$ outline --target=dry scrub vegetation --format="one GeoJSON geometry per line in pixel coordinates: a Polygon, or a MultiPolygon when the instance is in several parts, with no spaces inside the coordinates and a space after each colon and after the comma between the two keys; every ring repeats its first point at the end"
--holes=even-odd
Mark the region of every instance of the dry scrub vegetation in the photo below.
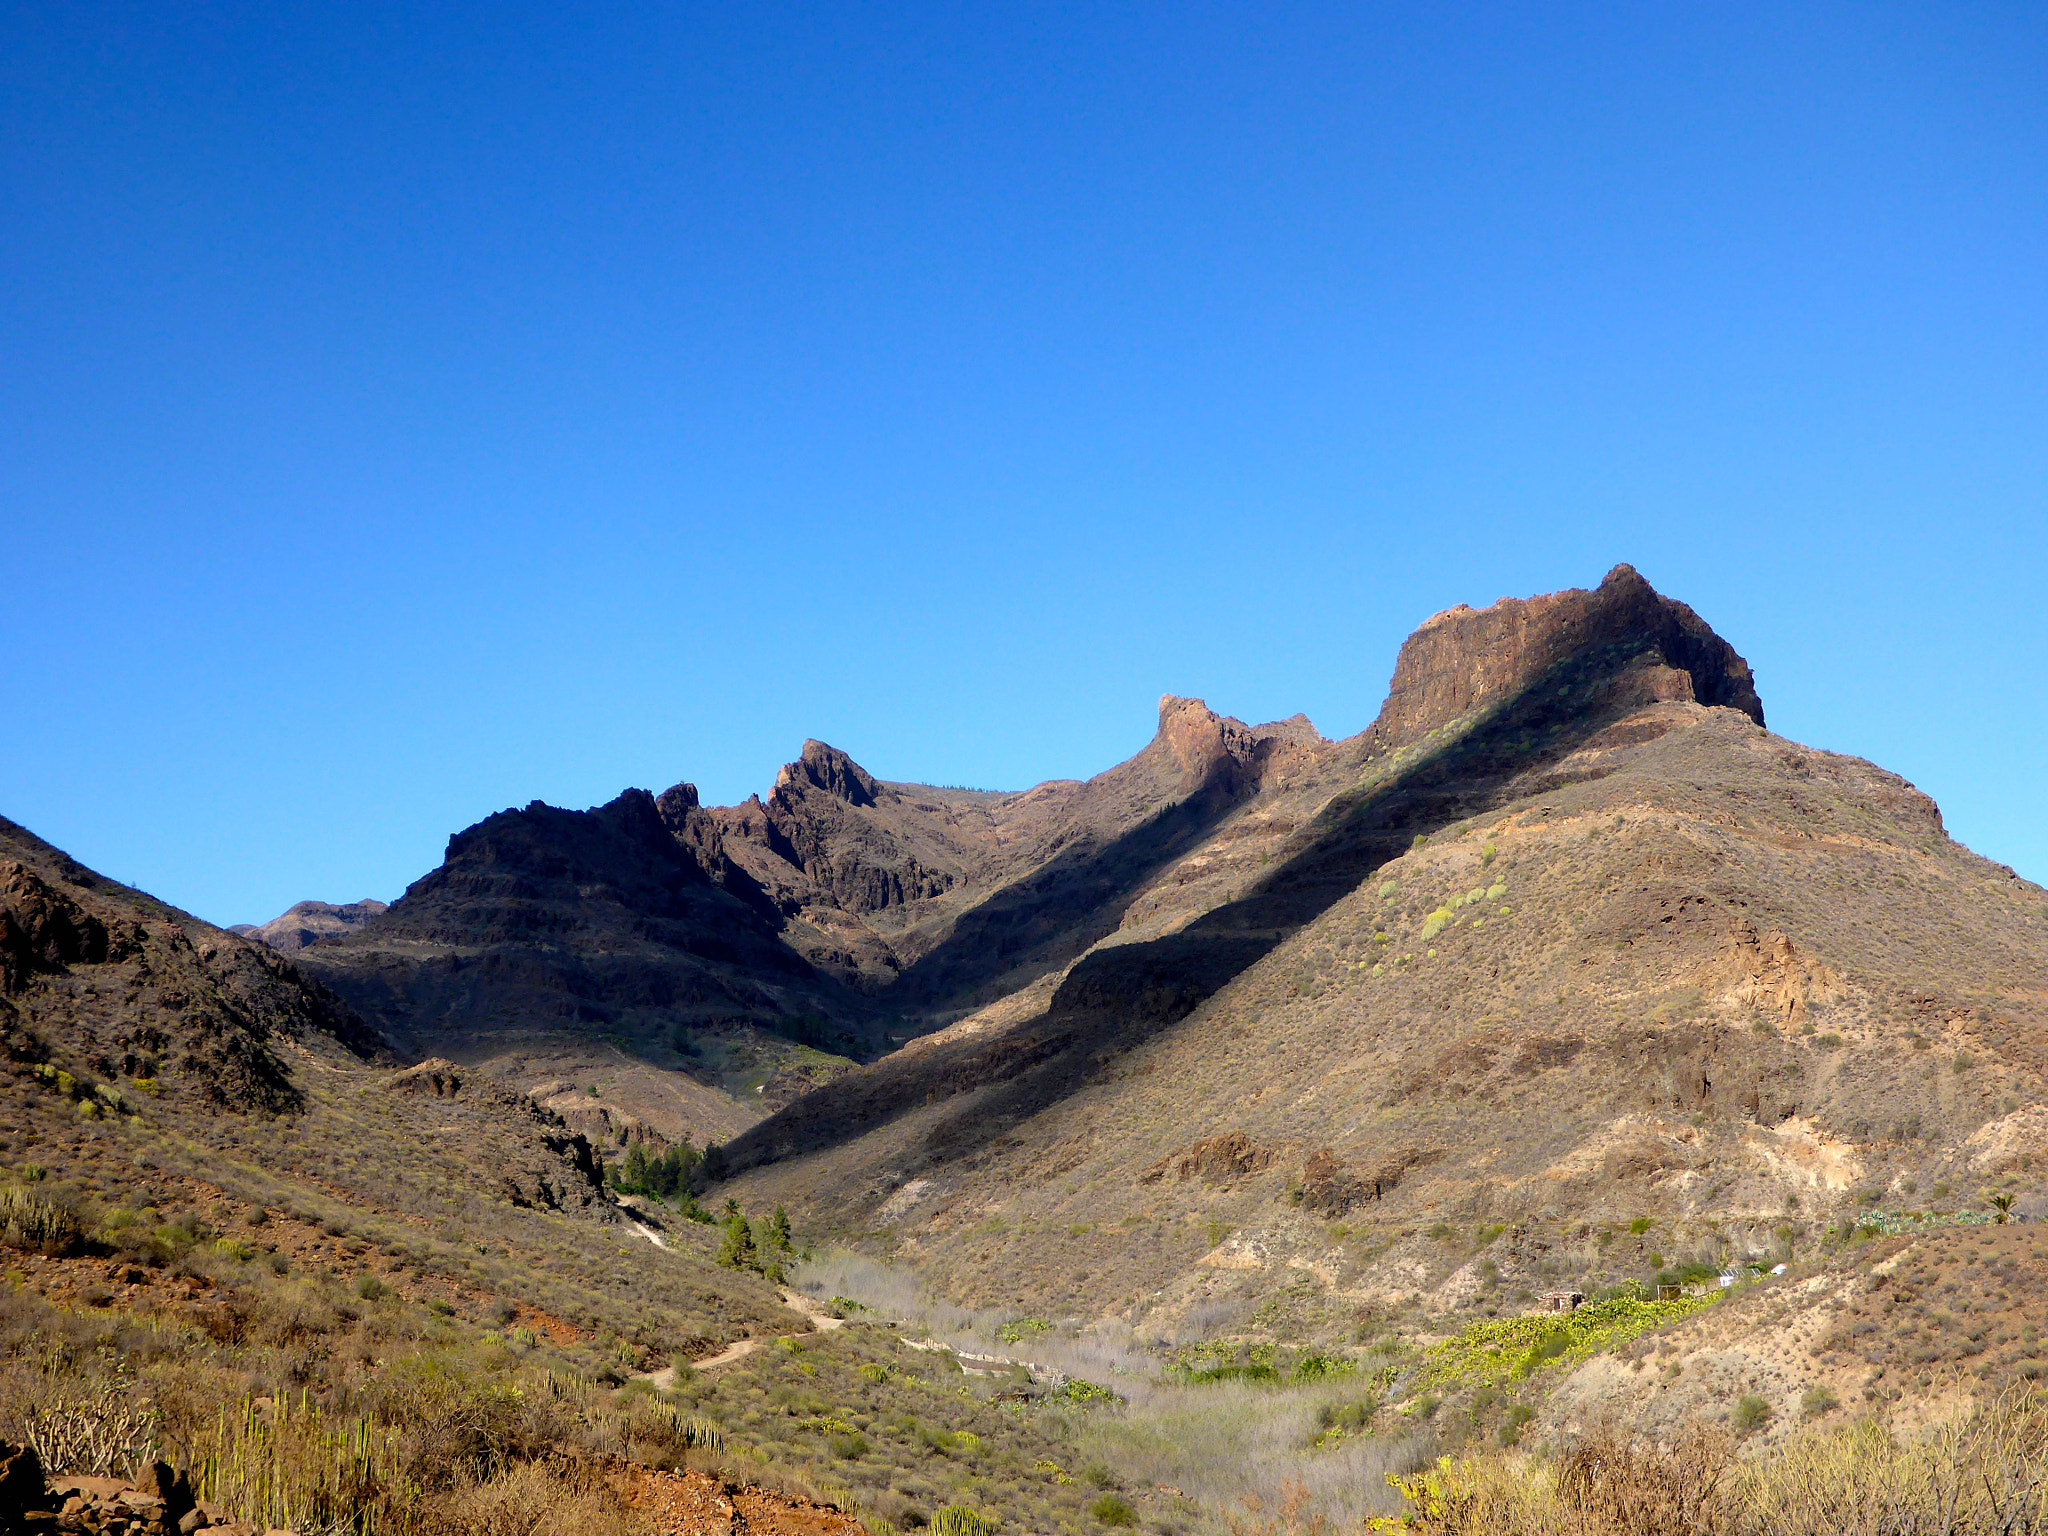
{"type": "MultiPolygon", "coordinates": [[[[887,1326],[859,1320],[827,1333],[776,1307],[770,1344],[717,1369],[696,1370],[689,1349],[658,1350],[678,1336],[649,1299],[656,1286],[596,1294],[578,1317],[649,1309],[637,1324],[584,1329],[505,1294],[479,1305],[470,1291],[420,1285],[413,1270],[376,1270],[322,1230],[313,1242],[275,1240],[300,1224],[266,1216],[221,1230],[195,1214],[107,1205],[48,1175],[0,1189],[9,1268],[0,1297],[0,1438],[33,1444],[52,1472],[123,1476],[157,1456],[192,1468],[198,1496],[266,1527],[372,1533],[623,1532],[647,1528],[605,1469],[623,1465],[701,1471],[860,1512],[874,1533],[942,1523],[1069,1531],[1099,1528],[1087,1508],[1099,1491],[1066,1472],[1076,1462],[1066,1413],[1001,1401],[1010,1381],[967,1376],[947,1353],[907,1349],[887,1326]]],[[[729,1284],[741,1302],[759,1279],[731,1270],[692,1274],[689,1257],[630,1237],[613,1257],[621,1270],[676,1271],[699,1284],[729,1284]]]]}
{"type": "MultiPolygon", "coordinates": [[[[0,1074],[0,1438],[34,1444],[53,1474],[126,1475],[156,1455],[193,1468],[200,1497],[267,1527],[423,1536],[650,1530],[648,1511],[622,1501],[616,1468],[687,1468],[860,1512],[877,1534],[931,1524],[1064,1531],[1100,1529],[1087,1507],[1100,1493],[1069,1475],[1064,1419],[995,1401],[1007,1383],[963,1375],[945,1355],[908,1350],[878,1323],[812,1333],[761,1274],[717,1262],[721,1233],[652,1200],[628,1216],[576,1172],[556,1129],[491,1100],[394,1092],[398,1074],[304,1061],[300,1112],[277,1117],[211,1113],[170,1095],[126,1092],[133,1113],[80,1116],[66,1087],[35,1073],[0,1074]],[[775,1342],[713,1370],[693,1366],[747,1336],[775,1342]]],[[[753,1212],[763,1241],[775,1223],[753,1212]]]]}
{"type": "Polygon", "coordinates": [[[2015,1387],[1923,1435],[1899,1435],[1876,1419],[1804,1431],[1774,1454],[1738,1464],[1731,1440],[1723,1433],[1699,1430],[1667,1446],[1636,1443],[1609,1425],[1552,1460],[1498,1454],[1443,1461],[1425,1472],[1394,1480],[1407,1505],[1403,1515],[1374,1522],[1377,1529],[1414,1531],[1425,1536],[1922,1536],[2019,1536],[2048,1529],[2048,1397],[2032,1387],[2015,1387]]]}
{"type": "MultiPolygon", "coordinates": [[[[934,1298],[908,1272],[835,1250],[800,1272],[801,1287],[902,1319],[904,1333],[947,1345],[984,1370],[1032,1370],[1075,1405],[1060,1410],[1077,1474],[1111,1498],[1096,1520],[1130,1519],[1149,1531],[1230,1531],[1235,1536],[1327,1536],[1342,1531],[1406,1529],[1448,1536],[1872,1536],[1943,1531],[1953,1536],[2048,1531],[2048,1396],[2025,1372],[1967,1375],[1968,1358],[1954,1360],[1944,1416],[1896,1399],[1878,1373],[1850,1407],[1821,1386],[1782,1411],[1753,1393],[1660,1439],[1605,1415],[1584,1426],[1560,1422],[1547,1397],[1588,1353],[1650,1359],[1706,1325],[1770,1327],[1771,1286],[1679,1303],[1603,1303],[1573,1318],[1474,1323],[1448,1339],[1363,1329],[1345,1346],[1280,1346],[1224,1336],[1161,1353],[1115,1323],[1065,1324],[959,1307],[934,1298]]],[[[1880,1296],[1904,1275],[1969,1274],[1997,1257],[1976,1232],[1958,1252],[1892,1242],[1852,1245],[1839,1255],[1847,1285],[1877,1279],[1880,1296]]]]}

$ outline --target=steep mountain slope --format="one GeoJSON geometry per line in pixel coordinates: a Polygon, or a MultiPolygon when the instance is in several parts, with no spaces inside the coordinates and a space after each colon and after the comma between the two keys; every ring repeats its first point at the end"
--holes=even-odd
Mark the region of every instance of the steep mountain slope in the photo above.
{"type": "Polygon", "coordinates": [[[59,1070],[84,1092],[67,1090],[88,1118],[111,1101],[92,1098],[92,1078],[142,1080],[166,1100],[272,1113],[296,1108],[303,1100],[287,1058],[293,1053],[369,1057],[381,1047],[373,1033],[324,989],[307,985],[292,963],[265,947],[233,937],[89,871],[13,823],[0,818],[0,1047],[17,1066],[59,1070]]]}
{"type": "MultiPolygon", "coordinates": [[[[396,1072],[389,1050],[357,1015],[289,959],[99,876],[9,821],[0,821],[0,1159],[63,1208],[102,1208],[158,1262],[200,1232],[287,1215],[308,1230],[292,1234],[295,1252],[332,1264],[373,1266],[424,1290],[474,1291],[475,1239],[520,1245],[528,1259],[500,1282],[549,1312],[604,1313],[583,1290],[622,1221],[590,1141],[532,1100],[440,1066],[396,1072]],[[175,1234],[142,1240],[182,1212],[192,1218],[175,1234]]],[[[726,1312],[758,1322],[780,1312],[771,1293],[729,1280],[710,1264],[707,1236],[678,1244],[684,1252],[646,1280],[668,1311],[673,1347],[717,1338],[726,1312]]],[[[0,1240],[20,1242],[11,1218],[0,1220],[0,1240]]],[[[127,1284],[154,1283],[138,1269],[127,1284]]]]}
{"type": "Polygon", "coordinates": [[[1236,807],[1127,905],[1123,928],[1060,975],[803,1098],[723,1149],[745,1197],[782,1200],[854,1238],[897,1250],[957,1294],[994,1303],[1122,1314],[1169,1335],[1195,1316],[1340,1317],[1362,1306],[1517,1306],[1538,1289],[1653,1270],[1632,1219],[1663,1222],[1660,1258],[1762,1255],[1806,1241],[1849,1208],[1969,1200],[2008,1179],[2026,1207],[2034,1158],[2048,1159],[2048,903],[2042,891],[1946,839],[1935,805],[1891,773],[1770,735],[1746,665],[1695,616],[1620,567],[1597,589],[1436,615],[1404,646],[1386,709],[1362,737],[1321,749],[1261,797],[1236,807]]]}

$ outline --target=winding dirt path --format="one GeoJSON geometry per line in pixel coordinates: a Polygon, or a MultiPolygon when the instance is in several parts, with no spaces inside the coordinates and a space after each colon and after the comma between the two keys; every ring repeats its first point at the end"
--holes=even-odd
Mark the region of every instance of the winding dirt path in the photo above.
{"type": "MultiPolygon", "coordinates": [[[[813,1299],[784,1286],[779,1293],[786,1307],[804,1317],[811,1326],[785,1334],[743,1338],[732,1342],[716,1354],[691,1362],[693,1369],[700,1371],[714,1369],[731,1364],[755,1352],[772,1339],[784,1337],[798,1337],[811,1332],[835,1330],[844,1326],[843,1320],[833,1316],[813,1299]]],[[[675,1367],[671,1365],[652,1372],[636,1373],[637,1379],[647,1380],[658,1390],[670,1390],[674,1385],[675,1367]]]]}

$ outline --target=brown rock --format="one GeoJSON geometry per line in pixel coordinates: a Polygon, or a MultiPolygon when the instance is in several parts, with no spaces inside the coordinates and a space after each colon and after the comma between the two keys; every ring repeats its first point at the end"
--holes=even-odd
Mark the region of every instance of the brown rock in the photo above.
{"type": "Polygon", "coordinates": [[[45,1475],[39,1457],[33,1447],[10,1445],[0,1441],[0,1524],[22,1517],[30,1510],[42,1508],[47,1498],[45,1475]]]}
{"type": "Polygon", "coordinates": [[[1273,1149],[1256,1145],[1241,1131],[1196,1141],[1149,1166],[1140,1176],[1141,1183],[1157,1183],[1169,1173],[1182,1182],[1195,1177],[1213,1185],[1219,1185],[1260,1172],[1272,1165],[1278,1155],[1273,1149]]]}
{"type": "Polygon", "coordinates": [[[183,1470],[175,1470],[166,1462],[159,1460],[151,1464],[137,1481],[161,1504],[163,1520],[174,1524],[196,1508],[196,1499],[191,1487],[189,1473],[183,1470]]]}

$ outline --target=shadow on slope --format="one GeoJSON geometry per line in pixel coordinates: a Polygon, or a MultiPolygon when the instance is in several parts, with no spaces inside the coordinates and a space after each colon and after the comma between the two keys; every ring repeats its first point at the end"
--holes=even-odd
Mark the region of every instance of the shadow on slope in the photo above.
{"type": "Polygon", "coordinates": [[[1334,798],[1298,836],[1300,848],[1244,893],[1171,935],[1087,953],[1063,981],[1045,1013],[998,1036],[945,1042],[889,1058],[809,1094],[723,1148],[721,1175],[842,1144],[922,1104],[980,1088],[992,1090],[930,1131],[926,1149],[937,1160],[969,1159],[1019,1123],[1077,1090],[1114,1058],[1181,1019],[1425,835],[1548,787],[1538,769],[1561,762],[1621,715],[1653,700],[1659,666],[1692,673],[1696,697],[1715,698],[1720,680],[1688,650],[1647,634],[1575,651],[1417,759],[1399,751],[1370,765],[1366,781],[1334,798]]]}
{"type": "Polygon", "coordinates": [[[971,1011],[1071,961],[1116,931],[1130,905],[1156,873],[1192,852],[1242,801],[1230,781],[1211,781],[1186,798],[1165,807],[1137,827],[1104,843],[1091,838],[1068,845],[1046,863],[959,915],[947,937],[908,968],[892,993],[901,995],[905,1009],[942,1008],[971,1011]]]}

